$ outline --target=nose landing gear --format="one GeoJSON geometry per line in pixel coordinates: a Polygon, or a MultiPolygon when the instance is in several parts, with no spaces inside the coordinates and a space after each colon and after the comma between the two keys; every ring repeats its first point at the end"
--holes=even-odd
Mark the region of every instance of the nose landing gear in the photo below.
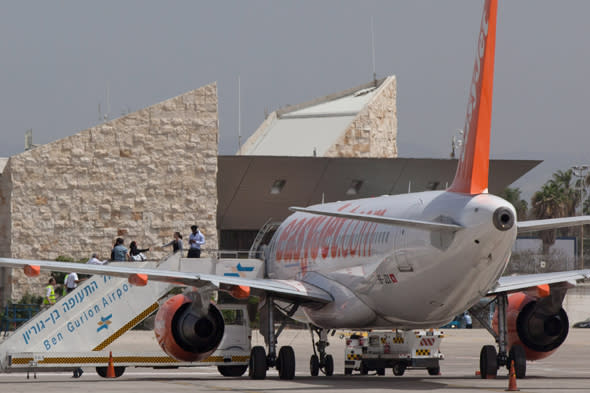
{"type": "Polygon", "coordinates": [[[312,345],[314,352],[310,359],[310,372],[311,376],[318,376],[320,370],[327,376],[332,376],[334,371],[334,361],[332,355],[326,353],[326,347],[329,346],[328,337],[328,330],[314,326],[310,324],[309,326],[312,339],[312,345]],[[314,342],[314,333],[317,334],[318,338],[317,342],[314,342]]]}

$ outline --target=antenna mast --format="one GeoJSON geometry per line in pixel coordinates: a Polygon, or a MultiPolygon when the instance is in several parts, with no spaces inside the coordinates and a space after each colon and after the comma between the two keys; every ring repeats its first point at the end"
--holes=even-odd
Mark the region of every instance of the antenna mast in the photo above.
{"type": "Polygon", "coordinates": [[[376,78],[376,74],[375,53],[374,32],[374,19],[372,15],[371,17],[371,38],[372,56],[372,60],[373,80],[376,86],[376,82],[377,80],[376,78]]]}
{"type": "Polygon", "coordinates": [[[241,148],[241,80],[239,74],[238,76],[238,146],[239,144],[238,152],[240,152],[241,148]]]}

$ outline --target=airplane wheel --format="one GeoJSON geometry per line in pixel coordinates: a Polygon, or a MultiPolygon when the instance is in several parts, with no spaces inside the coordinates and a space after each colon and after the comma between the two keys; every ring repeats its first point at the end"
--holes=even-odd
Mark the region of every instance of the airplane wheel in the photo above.
{"type": "Polygon", "coordinates": [[[267,367],[266,360],[266,354],[264,348],[261,346],[256,346],[251,349],[249,364],[249,375],[251,379],[264,379],[266,376],[267,367]]]}
{"type": "Polygon", "coordinates": [[[310,358],[310,372],[311,376],[318,376],[319,374],[319,370],[320,368],[318,356],[314,354],[310,358]]]}
{"type": "MultiPolygon", "coordinates": [[[[123,366],[115,366],[114,368],[115,374],[115,378],[117,378],[123,375],[125,371],[125,367],[123,366]]],[[[107,367],[96,367],[96,370],[97,374],[103,378],[107,378],[107,367]]]]}
{"type": "Polygon", "coordinates": [[[245,365],[232,365],[230,366],[217,366],[218,370],[222,376],[229,377],[237,377],[241,376],[245,373],[249,366],[245,365]]]}
{"type": "Polygon", "coordinates": [[[427,369],[429,375],[439,375],[440,373],[440,367],[432,367],[427,369]]]}
{"type": "Polygon", "coordinates": [[[277,368],[279,372],[279,378],[285,380],[290,380],[294,379],[295,373],[295,356],[293,348],[290,346],[284,346],[280,348],[280,349],[277,361],[277,368]]]}
{"type": "Polygon", "coordinates": [[[325,358],[325,363],[324,367],[325,375],[328,376],[332,376],[334,371],[334,363],[332,355],[326,355],[325,358]]]}
{"type": "Polygon", "coordinates": [[[406,368],[405,364],[401,363],[395,363],[392,369],[395,376],[402,376],[404,373],[406,368]]]}
{"type": "Polygon", "coordinates": [[[365,363],[361,361],[360,368],[360,374],[363,375],[367,375],[369,370],[366,364],[367,363],[365,363]]]}
{"type": "Polygon", "coordinates": [[[377,368],[376,371],[377,375],[381,376],[385,375],[385,368],[377,368]]]}
{"type": "Polygon", "coordinates": [[[526,354],[524,348],[520,345],[513,345],[509,351],[508,368],[509,370],[511,361],[514,361],[514,366],[515,370],[516,378],[521,379],[525,378],[526,374],[526,354]]]}
{"type": "Polygon", "coordinates": [[[497,358],[497,353],[495,347],[491,345],[483,346],[480,355],[480,373],[482,379],[495,378],[497,374],[498,367],[497,358]]]}

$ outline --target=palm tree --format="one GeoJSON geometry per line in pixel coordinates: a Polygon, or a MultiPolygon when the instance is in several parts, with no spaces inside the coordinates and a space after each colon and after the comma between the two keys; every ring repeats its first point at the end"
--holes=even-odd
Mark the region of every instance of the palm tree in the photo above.
{"type": "MultiPolygon", "coordinates": [[[[553,174],[551,179],[544,184],[541,189],[534,194],[531,201],[532,215],[538,219],[557,218],[562,217],[575,216],[577,208],[581,203],[586,185],[590,184],[590,175],[584,179],[574,180],[574,174],[572,169],[564,171],[558,170],[553,174]]],[[[543,241],[543,251],[547,252],[550,246],[555,242],[556,230],[548,230],[546,231],[541,231],[540,235],[543,241]]],[[[584,205],[590,210],[590,202],[584,205]]]]}
{"type": "MultiPolygon", "coordinates": [[[[543,185],[541,189],[534,194],[531,200],[532,214],[536,219],[542,219],[562,217],[564,209],[563,196],[563,189],[555,182],[550,180],[543,185]]],[[[556,234],[555,230],[540,231],[540,236],[543,243],[543,252],[545,255],[548,251],[550,246],[555,243],[556,234]]]]}
{"type": "Polygon", "coordinates": [[[515,207],[517,215],[518,221],[526,219],[528,207],[528,203],[525,200],[521,199],[521,192],[520,188],[515,188],[507,187],[499,196],[509,202],[515,207]]]}
{"type": "Polygon", "coordinates": [[[580,203],[581,199],[581,195],[577,190],[582,188],[580,186],[580,180],[577,180],[572,188],[573,170],[569,168],[566,172],[559,170],[554,173],[550,182],[554,183],[560,190],[562,204],[563,214],[555,217],[571,216],[575,216],[577,207],[580,203]]]}

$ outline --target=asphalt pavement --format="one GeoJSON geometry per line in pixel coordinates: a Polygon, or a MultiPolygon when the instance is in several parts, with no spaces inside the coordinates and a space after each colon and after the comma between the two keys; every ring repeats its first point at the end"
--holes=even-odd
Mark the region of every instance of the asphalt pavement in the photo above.
{"type": "MultiPolygon", "coordinates": [[[[446,336],[441,346],[446,359],[441,362],[441,375],[429,376],[425,370],[407,370],[403,377],[395,377],[390,369],[385,376],[355,374],[344,376],[344,340],[336,335],[330,338],[329,351],[335,358],[335,376],[309,377],[309,358],[312,353],[311,340],[308,330],[286,330],[279,339],[279,345],[293,345],[296,355],[296,378],[291,381],[279,380],[276,370],[269,370],[267,379],[258,381],[250,380],[247,376],[236,378],[222,377],[213,366],[175,369],[155,369],[143,368],[127,369],[122,377],[115,379],[102,379],[92,368],[86,368],[82,378],[74,379],[71,372],[56,372],[38,373],[36,378],[27,379],[24,373],[0,374],[0,392],[61,392],[98,392],[102,393],[127,392],[158,393],[167,392],[286,392],[293,393],[358,391],[369,392],[396,392],[401,391],[424,392],[503,392],[508,386],[508,372],[502,369],[496,379],[483,380],[477,376],[480,346],[493,343],[491,336],[483,329],[446,330],[446,336]]],[[[521,392],[590,392],[590,368],[587,363],[590,356],[590,329],[571,329],[570,334],[562,347],[552,356],[544,360],[527,363],[527,378],[516,382],[521,392]]],[[[114,351],[152,351],[157,345],[151,332],[130,332],[111,345],[110,349],[114,351]]],[[[253,345],[264,344],[256,331],[253,337],[253,345]]]]}

